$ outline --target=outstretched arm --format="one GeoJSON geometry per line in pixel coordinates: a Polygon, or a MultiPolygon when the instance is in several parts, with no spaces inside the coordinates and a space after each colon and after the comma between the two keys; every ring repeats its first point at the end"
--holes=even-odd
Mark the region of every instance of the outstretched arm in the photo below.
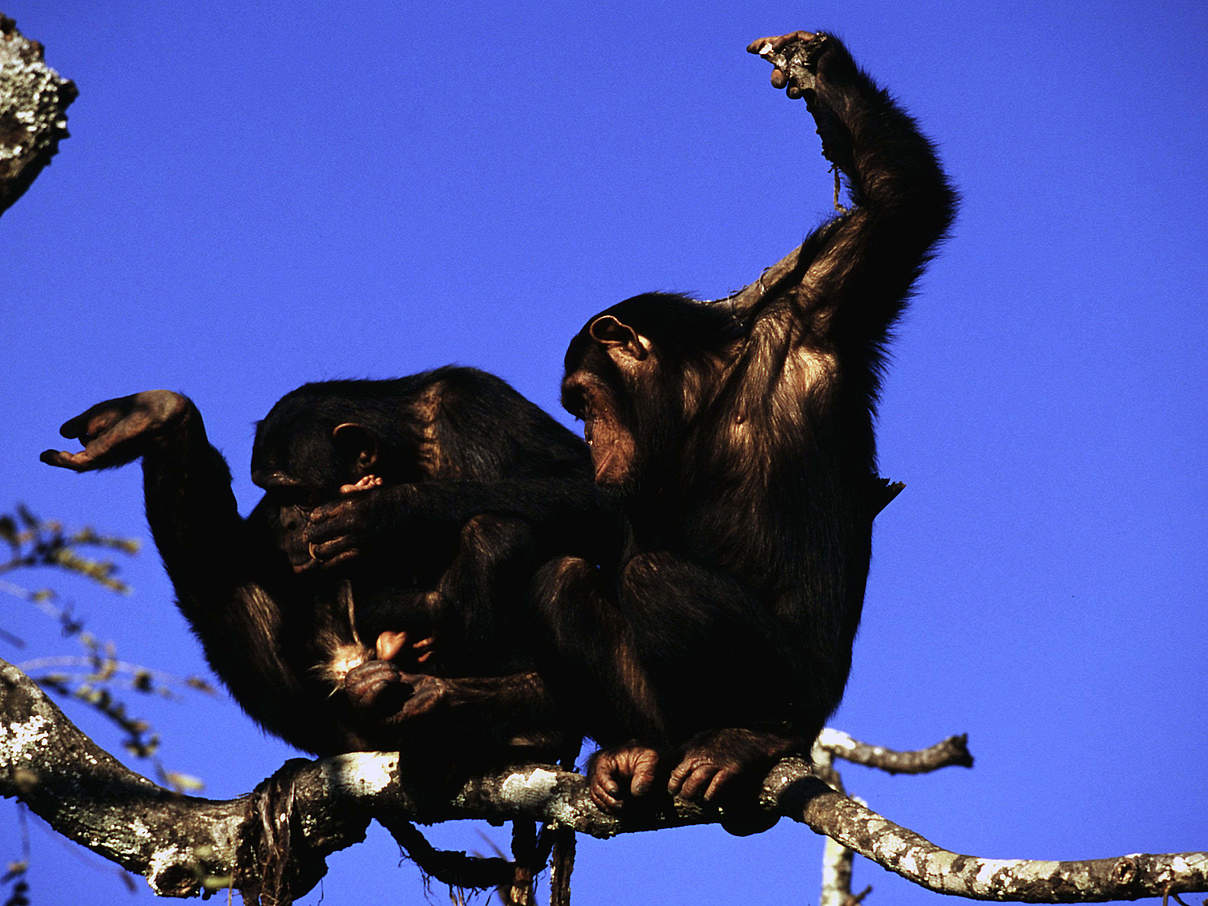
{"type": "Polygon", "coordinates": [[[66,422],[60,430],[63,437],[80,439],[85,449],[75,452],[45,450],[40,457],[47,464],[80,472],[111,468],[142,458],[147,516],[155,541],[176,592],[178,605],[205,647],[207,659],[248,713],[265,726],[302,747],[317,752],[321,747],[307,728],[324,704],[308,706],[301,702],[299,677],[281,652],[282,616],[279,603],[265,586],[275,553],[259,519],[241,520],[231,491],[229,470],[221,454],[209,444],[199,411],[187,397],[170,391],[154,390],[102,402],[66,422]]]}
{"type": "Polygon", "coordinates": [[[772,84],[795,98],[804,98],[822,139],[824,155],[847,176],[855,207],[816,230],[799,249],[726,303],[748,317],[779,309],[778,301],[786,302],[828,330],[852,334],[854,338],[879,337],[900,311],[904,297],[954,217],[957,197],[947,182],[930,142],[920,133],[915,122],[862,72],[839,40],[827,34],[800,32],[754,41],[747,49],[773,63],[772,84]]]}
{"type": "Polygon", "coordinates": [[[230,550],[243,527],[230,486],[230,472],[221,454],[209,444],[199,411],[187,397],[169,390],[153,390],[101,402],[63,424],[60,431],[63,437],[80,440],[85,448],[78,452],[45,450],[40,457],[47,464],[80,472],[117,467],[142,458],[148,521],[169,575],[177,587],[214,582],[231,561],[230,550]]]}

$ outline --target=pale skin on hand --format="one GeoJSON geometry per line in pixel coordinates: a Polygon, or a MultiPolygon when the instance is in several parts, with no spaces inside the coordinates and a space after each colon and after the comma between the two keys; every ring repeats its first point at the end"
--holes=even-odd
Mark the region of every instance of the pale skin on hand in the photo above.
{"type": "Polygon", "coordinates": [[[434,653],[435,638],[430,636],[411,642],[406,631],[386,631],[379,634],[375,643],[375,651],[378,660],[394,662],[405,649],[409,649],[407,660],[413,665],[421,665],[429,661],[434,653]]]}
{"type": "MultiPolygon", "coordinates": [[[[817,34],[799,30],[788,34],[757,39],[749,44],[747,48],[747,52],[769,59],[789,44],[795,41],[807,43],[816,39],[817,34]]],[[[770,76],[771,84],[779,90],[789,86],[788,95],[793,98],[801,97],[801,91],[794,86],[789,85],[789,75],[779,68],[774,68],[770,76]]]]}
{"type": "Polygon", "coordinates": [[[659,755],[654,748],[633,744],[600,751],[594,758],[589,773],[592,779],[589,789],[589,794],[594,803],[603,810],[610,813],[619,813],[627,799],[645,797],[653,788],[658,777],[659,755]],[[622,789],[619,779],[627,780],[627,789],[622,789]]]}

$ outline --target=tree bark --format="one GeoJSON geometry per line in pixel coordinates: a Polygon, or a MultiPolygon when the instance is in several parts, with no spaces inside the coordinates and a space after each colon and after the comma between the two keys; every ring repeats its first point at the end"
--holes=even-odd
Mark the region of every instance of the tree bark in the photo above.
{"type": "Polygon", "coordinates": [[[57,152],[59,141],[69,135],[66,128],[66,110],[78,94],[75,84],[61,77],[44,63],[42,44],[23,38],[12,19],[0,14],[0,215],[18,199],[57,152]]]}
{"type": "MultiPolygon", "coordinates": [[[[371,817],[427,823],[463,818],[534,820],[598,837],[718,821],[719,811],[676,800],[647,817],[619,819],[598,810],[587,795],[585,777],[543,765],[517,766],[441,788],[428,778],[411,776],[397,753],[353,753],[318,761],[292,760],[249,795],[223,802],[176,795],[129,771],[80,732],[23,672],[0,660],[0,794],[19,798],[61,833],[145,878],[157,894],[182,897],[230,886],[263,903],[286,903],[310,889],[323,876],[327,854],[360,841],[371,817]]],[[[1087,902],[1208,891],[1208,853],[1142,855],[1074,862],[983,859],[947,851],[841,794],[817,778],[803,758],[780,761],[765,781],[759,802],[765,810],[800,822],[914,882],[935,891],[972,898],[1034,902],[1087,902]]]]}

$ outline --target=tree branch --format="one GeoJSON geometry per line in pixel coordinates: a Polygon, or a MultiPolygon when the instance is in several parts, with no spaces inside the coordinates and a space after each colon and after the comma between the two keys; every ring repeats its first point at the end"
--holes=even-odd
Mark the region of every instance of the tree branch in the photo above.
{"type": "Polygon", "coordinates": [[[948,851],[836,791],[808,773],[801,759],[786,759],[775,767],[764,784],[764,795],[774,797],[778,811],[800,821],[902,877],[935,892],[976,899],[1053,903],[1092,902],[1134,899],[1208,890],[1208,852],[1165,854],[1133,854],[1114,858],[1068,861],[981,858],[948,851]]]}
{"type": "Polygon", "coordinates": [[[0,14],[0,215],[19,198],[57,151],[59,140],[68,137],[65,111],[78,94],[75,84],[61,77],[44,63],[42,44],[23,38],[12,19],[0,14]]]}
{"type": "Polygon", "coordinates": [[[834,756],[856,764],[877,768],[891,774],[905,773],[914,774],[927,773],[948,766],[973,767],[973,758],[967,747],[967,735],[952,736],[926,749],[910,751],[898,751],[861,742],[841,731],[825,728],[819,736],[815,744],[834,756]]]}
{"type": "MultiPolygon", "coordinates": [[[[291,760],[250,795],[223,802],[176,795],[129,771],[85,737],[24,673],[0,660],[0,794],[19,797],[56,830],[145,878],[160,895],[185,896],[230,886],[263,903],[286,903],[310,889],[323,876],[327,854],[360,841],[371,816],[425,823],[464,818],[531,819],[599,837],[718,821],[720,813],[677,800],[660,803],[645,814],[620,819],[598,811],[586,794],[585,778],[547,765],[525,765],[443,786],[428,777],[412,777],[397,753],[354,753],[317,761],[291,760]]],[[[1073,902],[1132,899],[1208,889],[1208,853],[1142,855],[1078,862],[979,859],[946,851],[830,788],[812,774],[806,760],[791,757],[780,762],[767,777],[760,800],[766,810],[795,819],[926,888],[972,898],[1048,902],[1073,902]]]]}

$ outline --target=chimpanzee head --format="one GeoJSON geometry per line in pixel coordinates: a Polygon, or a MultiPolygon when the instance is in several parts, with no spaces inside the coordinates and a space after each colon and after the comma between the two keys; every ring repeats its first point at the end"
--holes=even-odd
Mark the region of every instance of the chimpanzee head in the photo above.
{"type": "Polygon", "coordinates": [[[351,407],[328,395],[316,394],[314,385],[307,385],[283,397],[257,426],[252,458],[252,480],[267,491],[287,494],[311,505],[334,498],[342,485],[355,482],[373,471],[381,455],[381,443],[377,433],[351,412],[351,407]]]}
{"type": "Polygon", "coordinates": [[[563,407],[585,423],[585,436],[591,450],[596,482],[604,489],[626,497],[660,480],[666,470],[675,468],[684,429],[708,401],[704,393],[717,382],[711,380],[743,333],[727,309],[674,294],[650,293],[628,299],[592,317],[571,342],[566,355],[562,395],[563,407]]]}

